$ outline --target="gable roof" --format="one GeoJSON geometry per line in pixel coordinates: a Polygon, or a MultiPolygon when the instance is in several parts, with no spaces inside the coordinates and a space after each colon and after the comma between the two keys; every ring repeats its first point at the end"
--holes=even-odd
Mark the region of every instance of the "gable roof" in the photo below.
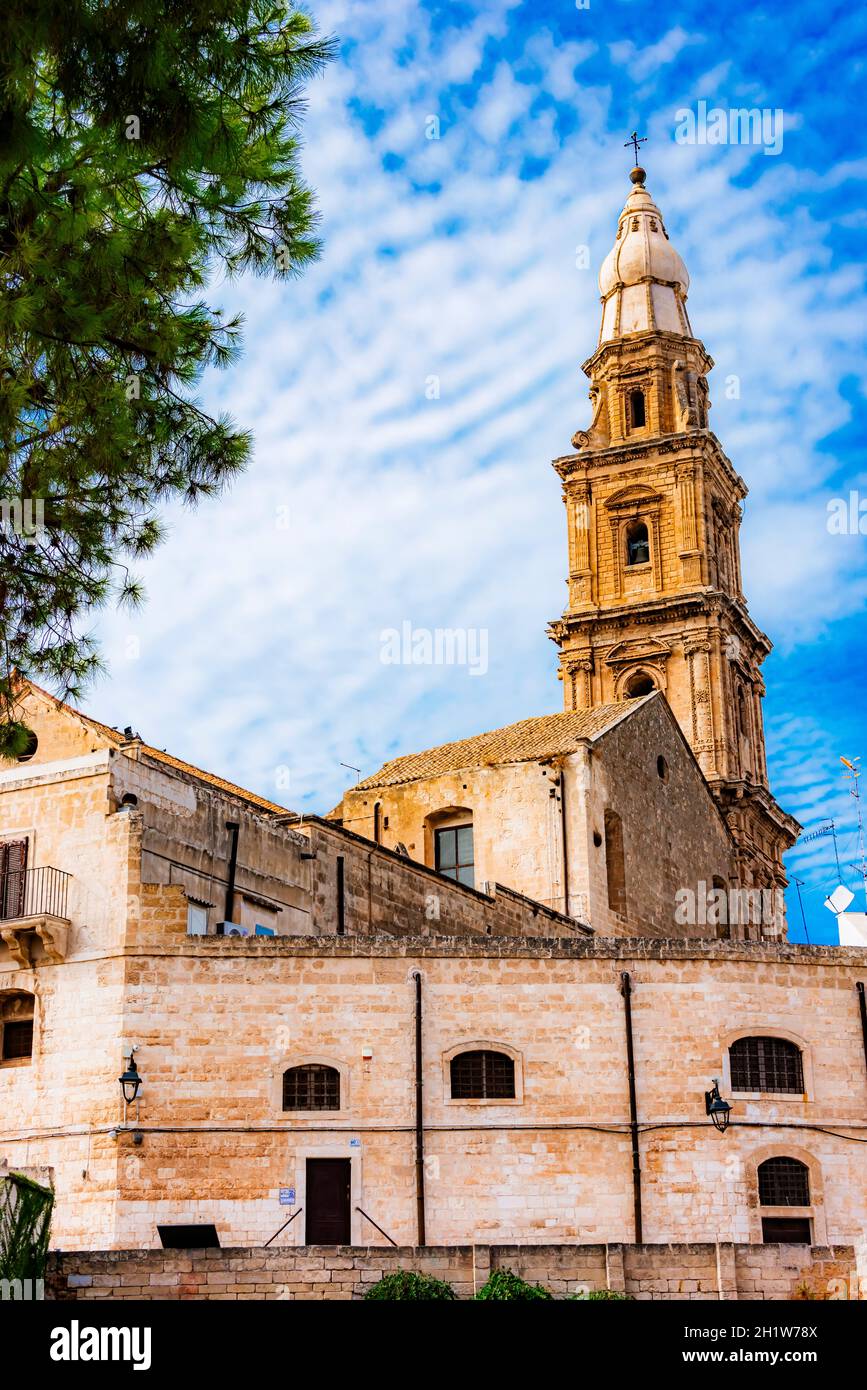
{"type": "Polygon", "coordinates": [[[133,738],[89,716],[27,679],[21,681],[22,687],[27,687],[35,694],[42,697],[57,709],[79,721],[91,730],[108,745],[122,751],[135,747],[147,758],[189,776],[230,796],[238,797],[263,810],[285,814],[289,808],[275,803],[224,779],[146,743],[137,736],[133,738]]]}
{"type": "Polygon", "coordinates": [[[416,753],[404,755],[387,762],[376,773],[347,789],[347,793],[406,783],[473,767],[531,761],[573,752],[581,740],[598,738],[645,703],[655,692],[647,695],[591,708],[530,718],[511,725],[416,753]]]}

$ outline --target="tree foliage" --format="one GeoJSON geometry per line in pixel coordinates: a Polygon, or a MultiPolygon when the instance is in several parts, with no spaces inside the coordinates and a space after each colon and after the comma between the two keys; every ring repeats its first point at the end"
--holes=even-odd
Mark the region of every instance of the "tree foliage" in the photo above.
{"type": "Polygon", "coordinates": [[[484,1286],[475,1295],[475,1300],[506,1301],[523,1301],[552,1300],[553,1296],[549,1290],[542,1285],[529,1283],[508,1268],[501,1268],[492,1271],[484,1286]]]}
{"type": "Polygon", "coordinates": [[[217,494],[247,462],[251,440],[227,418],[205,414],[193,394],[204,369],[228,365],[239,353],[241,320],[206,302],[203,292],[214,270],[292,276],[318,254],[313,197],[298,172],[302,89],[332,54],[306,15],[282,0],[34,0],[0,13],[0,641],[0,696],[8,754],[22,737],[14,726],[13,669],[44,678],[73,696],[100,665],[96,645],[82,629],[87,615],[113,595],[135,604],[141,592],[127,565],[153,550],[160,538],[159,503],[217,494]]]}
{"type": "Polygon", "coordinates": [[[433,1276],[414,1271],[399,1269],[393,1273],[386,1275],[376,1283],[371,1285],[364,1295],[365,1300],[378,1301],[454,1301],[458,1297],[450,1284],[433,1276]]]}

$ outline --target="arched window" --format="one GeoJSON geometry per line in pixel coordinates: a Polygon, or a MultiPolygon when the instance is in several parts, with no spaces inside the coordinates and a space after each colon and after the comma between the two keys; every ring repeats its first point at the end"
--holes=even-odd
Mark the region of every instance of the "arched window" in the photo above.
{"type": "Polygon", "coordinates": [[[382,803],[377,801],[374,806],[374,842],[378,845],[382,843],[382,803]]]}
{"type": "Polygon", "coordinates": [[[643,671],[639,671],[629,678],[626,685],[626,695],[631,698],[636,698],[650,693],[656,688],[652,677],[643,671]]]}
{"type": "Polygon", "coordinates": [[[761,1217],[763,1243],[811,1244],[813,1240],[812,1215],[810,1208],[810,1177],[807,1165],[794,1157],[776,1155],[759,1164],[757,1171],[760,1207],[770,1211],[761,1217]]]}
{"type": "Polygon", "coordinates": [[[283,1110],[340,1110],[340,1074],[335,1068],[320,1064],[307,1064],[291,1068],[283,1073],[283,1110]]]}
{"type": "Polygon", "coordinates": [[[515,1099],[515,1069],[513,1059],[500,1051],[465,1051],[452,1058],[450,1065],[451,1099],[515,1099]]]}
{"type": "Polygon", "coordinates": [[[473,828],[471,823],[467,824],[447,826],[435,829],[435,867],[439,873],[469,887],[474,887],[474,861],[473,828]]]}
{"type": "Polygon", "coordinates": [[[637,389],[630,392],[628,400],[629,410],[629,424],[631,429],[643,428],[646,423],[645,399],[643,390],[637,389]]]}
{"type": "Polygon", "coordinates": [[[0,994],[0,1062],[15,1062],[30,1061],[33,1051],[35,997],[24,991],[10,991],[0,994]]]}
{"type": "Polygon", "coordinates": [[[622,916],[626,916],[627,908],[623,838],[621,817],[616,813],[607,809],[604,818],[605,844],[608,904],[610,909],[622,916]]]}
{"type": "Polygon", "coordinates": [[[788,1206],[805,1208],[810,1205],[809,1171],[806,1164],[795,1158],[782,1156],[769,1158],[758,1166],[759,1201],[762,1206],[788,1206]]]}
{"type": "Polygon", "coordinates": [[[648,529],[645,522],[637,520],[630,523],[626,529],[626,566],[631,566],[649,563],[650,558],[648,529]]]}
{"type": "Polygon", "coordinates": [[[763,1036],[738,1038],[729,1048],[732,1091],[788,1093],[801,1094],[805,1091],[801,1050],[796,1044],[786,1039],[763,1036]]]}

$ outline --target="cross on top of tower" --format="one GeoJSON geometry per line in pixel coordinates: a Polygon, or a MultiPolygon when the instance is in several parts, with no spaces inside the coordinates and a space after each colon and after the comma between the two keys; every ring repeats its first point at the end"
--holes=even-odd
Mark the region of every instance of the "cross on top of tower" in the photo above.
{"type": "Polygon", "coordinates": [[[639,162],[639,147],[641,143],[647,143],[647,137],[637,137],[637,131],[633,131],[629,139],[624,143],[624,147],[632,145],[634,149],[635,161],[636,167],[639,162]]]}

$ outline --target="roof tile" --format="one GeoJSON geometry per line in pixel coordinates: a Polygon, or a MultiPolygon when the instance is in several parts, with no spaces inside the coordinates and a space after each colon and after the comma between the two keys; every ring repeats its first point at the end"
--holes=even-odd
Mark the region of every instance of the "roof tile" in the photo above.
{"type": "Polygon", "coordinates": [[[597,737],[629,714],[649,697],[643,696],[593,708],[529,718],[502,728],[420,752],[401,756],[385,763],[378,772],[351,787],[352,792],[415,781],[467,768],[535,760],[573,751],[581,739],[597,737]]]}

